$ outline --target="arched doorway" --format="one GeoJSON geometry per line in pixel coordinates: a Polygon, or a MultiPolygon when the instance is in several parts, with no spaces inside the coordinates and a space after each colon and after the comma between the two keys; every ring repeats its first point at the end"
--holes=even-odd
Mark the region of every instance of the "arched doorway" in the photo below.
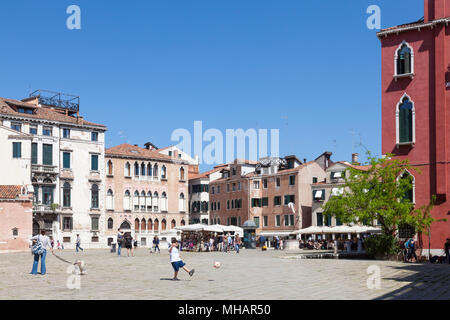
{"type": "Polygon", "coordinates": [[[131,226],[129,222],[125,220],[121,225],[120,227],[121,231],[122,229],[129,230],[131,229],[131,226]]]}

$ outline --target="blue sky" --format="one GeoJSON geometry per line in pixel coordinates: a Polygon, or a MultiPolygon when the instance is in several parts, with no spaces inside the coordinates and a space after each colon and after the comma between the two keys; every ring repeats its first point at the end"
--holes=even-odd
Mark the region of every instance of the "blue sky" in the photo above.
{"type": "Polygon", "coordinates": [[[47,89],[81,95],[81,113],[87,120],[107,125],[107,147],[127,142],[142,145],[149,140],[160,147],[175,144],[169,140],[173,129],[184,128],[193,131],[194,120],[202,120],[204,129],[217,128],[225,134],[225,129],[280,129],[280,155],[296,154],[300,159],[313,159],[325,151],[332,151],[334,160],[350,160],[352,151],[363,153],[365,149],[357,145],[361,142],[376,155],[381,151],[381,132],[380,45],[375,32],[366,27],[368,5],[381,6],[382,28],[417,20],[423,16],[423,0],[334,0],[311,1],[289,0],[170,0],[120,1],[82,0],[0,1],[0,33],[3,45],[0,53],[2,73],[0,81],[0,96],[19,99],[27,97],[31,89],[47,89]],[[71,3],[81,7],[82,30],[66,29],[66,9],[71,3]]]}

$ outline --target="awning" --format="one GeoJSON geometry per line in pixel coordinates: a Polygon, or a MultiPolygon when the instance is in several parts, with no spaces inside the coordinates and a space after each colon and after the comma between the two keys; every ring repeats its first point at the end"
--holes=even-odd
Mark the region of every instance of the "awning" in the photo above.
{"type": "Polygon", "coordinates": [[[264,231],[262,232],[257,234],[257,235],[262,236],[268,237],[277,236],[285,236],[294,235],[296,231],[264,231]]]}
{"type": "Polygon", "coordinates": [[[312,226],[305,229],[302,229],[294,232],[294,234],[343,234],[354,233],[358,234],[365,233],[375,233],[382,232],[380,228],[364,226],[341,226],[329,227],[325,226],[321,227],[317,226],[312,226]]]}

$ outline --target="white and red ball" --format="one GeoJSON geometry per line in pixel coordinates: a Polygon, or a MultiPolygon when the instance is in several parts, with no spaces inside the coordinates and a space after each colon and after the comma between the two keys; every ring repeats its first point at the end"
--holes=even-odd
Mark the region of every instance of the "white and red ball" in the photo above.
{"type": "Polygon", "coordinates": [[[215,262],[213,266],[215,267],[213,268],[219,269],[221,267],[221,263],[219,262],[215,262]]]}

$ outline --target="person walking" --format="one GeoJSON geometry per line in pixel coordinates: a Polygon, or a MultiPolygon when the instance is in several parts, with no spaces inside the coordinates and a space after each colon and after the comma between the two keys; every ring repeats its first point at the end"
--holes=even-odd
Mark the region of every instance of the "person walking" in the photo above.
{"type": "Polygon", "coordinates": [[[127,250],[127,257],[131,256],[130,255],[130,250],[131,252],[132,257],[134,257],[133,246],[133,239],[130,233],[125,236],[125,246],[127,250]]]}
{"type": "Polygon", "coordinates": [[[218,250],[220,253],[223,249],[223,240],[224,240],[222,236],[219,236],[218,239],[218,250]]]}
{"type": "Polygon", "coordinates": [[[228,234],[228,244],[227,248],[231,251],[233,247],[233,239],[230,234],[229,236],[228,234]]]}
{"type": "Polygon", "coordinates": [[[153,240],[153,241],[154,250],[155,254],[157,249],[159,254],[160,253],[160,249],[159,247],[160,241],[158,237],[159,236],[155,236],[153,240]]]}
{"type": "Polygon", "coordinates": [[[450,265],[450,238],[448,238],[447,237],[446,242],[444,246],[444,249],[446,257],[447,260],[450,265]]]}
{"type": "Polygon", "coordinates": [[[79,252],[79,250],[84,251],[83,247],[82,249],[81,246],[81,239],[79,235],[80,234],[77,234],[76,243],[76,252],[79,252]]]}
{"type": "Polygon", "coordinates": [[[40,244],[42,248],[42,252],[40,253],[34,253],[34,259],[31,273],[30,274],[34,275],[38,274],[37,270],[38,270],[39,259],[41,259],[41,275],[45,275],[46,273],[46,263],[45,263],[47,252],[47,248],[49,248],[53,254],[53,247],[51,246],[51,242],[50,238],[46,235],[44,230],[42,230],[40,235],[35,236],[31,238],[31,240],[40,244]]]}
{"type": "Polygon", "coordinates": [[[123,242],[123,235],[120,229],[118,229],[117,240],[118,252],[118,256],[121,256],[121,250],[123,242]]]}
{"type": "Polygon", "coordinates": [[[235,239],[235,245],[236,253],[239,254],[241,242],[241,240],[238,234],[237,236],[236,234],[235,239]]]}
{"type": "Polygon", "coordinates": [[[409,244],[409,252],[408,256],[412,263],[412,257],[414,257],[416,264],[418,261],[418,259],[416,253],[416,243],[414,239],[410,239],[409,244]]]}

